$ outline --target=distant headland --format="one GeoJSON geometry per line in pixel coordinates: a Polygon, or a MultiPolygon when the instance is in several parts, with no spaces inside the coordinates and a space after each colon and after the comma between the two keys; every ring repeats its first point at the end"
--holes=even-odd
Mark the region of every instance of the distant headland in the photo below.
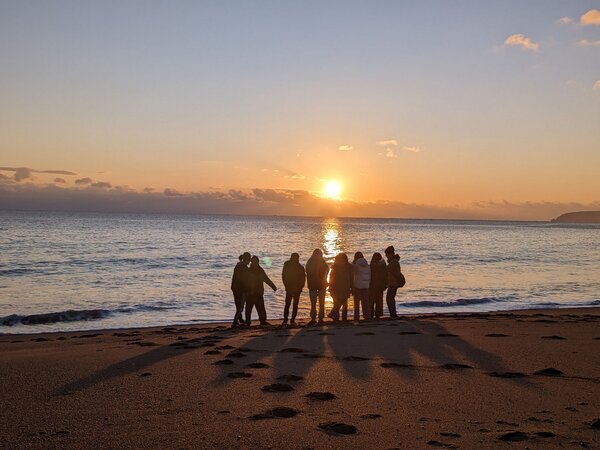
{"type": "Polygon", "coordinates": [[[552,220],[551,222],[568,223],[600,223],[600,211],[581,211],[577,212],[572,212],[563,214],[552,220]]]}

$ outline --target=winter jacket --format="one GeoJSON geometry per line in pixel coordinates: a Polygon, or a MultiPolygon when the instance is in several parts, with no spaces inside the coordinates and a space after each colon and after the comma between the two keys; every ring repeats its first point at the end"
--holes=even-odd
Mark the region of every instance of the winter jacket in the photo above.
{"type": "Polygon", "coordinates": [[[247,294],[254,296],[262,296],[264,293],[264,283],[266,283],[275,291],[276,287],[266,274],[262,267],[258,266],[259,267],[252,267],[248,268],[247,276],[248,282],[248,289],[247,294]]]}
{"type": "Polygon", "coordinates": [[[323,258],[312,255],[308,260],[306,264],[306,274],[308,289],[310,290],[325,289],[327,285],[327,276],[329,272],[329,267],[323,258]]]}
{"type": "Polygon", "coordinates": [[[248,269],[247,265],[240,261],[235,266],[232,278],[231,285],[231,290],[237,292],[247,292],[247,277],[248,269]]]}
{"type": "Polygon", "coordinates": [[[350,292],[353,286],[353,266],[349,263],[344,263],[338,264],[334,263],[331,270],[330,279],[330,293],[335,296],[342,298],[347,298],[350,296],[350,292]]]}
{"type": "Polygon", "coordinates": [[[400,259],[398,255],[393,255],[395,256],[388,260],[387,272],[388,274],[388,287],[400,287],[401,268],[400,266],[399,259],[400,259]]]}
{"type": "Polygon", "coordinates": [[[299,263],[288,260],[284,264],[282,272],[282,278],[285,289],[288,292],[300,292],[304,288],[306,280],[306,273],[304,267],[299,263]]]}
{"type": "Polygon", "coordinates": [[[376,262],[372,262],[370,265],[371,270],[370,289],[382,291],[386,289],[387,285],[387,267],[385,262],[383,259],[376,262]]]}
{"type": "Polygon", "coordinates": [[[360,258],[352,264],[353,268],[353,287],[359,289],[368,289],[370,285],[371,273],[371,269],[368,262],[365,258],[360,258]]]}

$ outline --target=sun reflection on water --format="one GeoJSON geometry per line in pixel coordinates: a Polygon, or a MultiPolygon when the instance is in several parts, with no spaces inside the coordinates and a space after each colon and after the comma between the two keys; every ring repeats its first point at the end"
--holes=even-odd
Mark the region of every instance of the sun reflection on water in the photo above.
{"type": "MultiPolygon", "coordinates": [[[[322,245],[325,259],[330,266],[330,267],[336,255],[343,251],[342,240],[340,236],[341,225],[337,219],[333,218],[324,221],[322,231],[322,245]]],[[[328,308],[332,306],[333,301],[328,291],[327,293],[325,301],[328,308]]],[[[329,274],[327,280],[329,283],[329,274]]]]}

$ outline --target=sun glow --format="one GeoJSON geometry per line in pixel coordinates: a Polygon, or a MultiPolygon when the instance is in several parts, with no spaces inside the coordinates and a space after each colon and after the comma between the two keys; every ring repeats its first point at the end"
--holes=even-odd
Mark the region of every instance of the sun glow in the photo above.
{"type": "Polygon", "coordinates": [[[340,183],[334,180],[331,180],[326,182],[323,189],[323,195],[327,198],[338,200],[340,200],[340,196],[342,191],[342,187],[340,183]]]}

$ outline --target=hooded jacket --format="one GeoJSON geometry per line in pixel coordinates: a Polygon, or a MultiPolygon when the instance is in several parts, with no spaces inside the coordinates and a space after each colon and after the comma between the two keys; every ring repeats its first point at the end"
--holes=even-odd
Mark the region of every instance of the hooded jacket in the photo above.
{"type": "Polygon", "coordinates": [[[352,264],[353,268],[353,287],[359,289],[368,289],[370,285],[371,275],[371,269],[367,261],[364,257],[358,259],[352,264]]]}
{"type": "Polygon", "coordinates": [[[247,293],[252,296],[262,296],[264,293],[264,283],[268,284],[275,291],[276,287],[266,274],[263,268],[259,266],[254,267],[250,267],[247,269],[248,289],[247,293]]]}
{"type": "Polygon", "coordinates": [[[327,276],[329,272],[329,267],[322,256],[312,255],[308,260],[306,264],[306,274],[308,289],[310,290],[325,289],[327,285],[327,276]]]}
{"type": "Polygon", "coordinates": [[[400,258],[398,254],[396,254],[392,258],[388,260],[387,271],[388,269],[388,287],[400,287],[401,283],[400,281],[401,273],[401,268],[399,262],[400,258]]]}
{"type": "Polygon", "coordinates": [[[350,292],[353,286],[353,266],[348,262],[341,263],[333,263],[330,276],[330,293],[341,298],[347,298],[350,296],[350,292]]]}
{"type": "Polygon", "coordinates": [[[374,262],[370,263],[371,270],[370,289],[382,291],[386,289],[387,285],[387,267],[385,262],[382,258],[381,260],[374,262]]]}
{"type": "Polygon", "coordinates": [[[304,288],[306,279],[306,273],[304,267],[298,262],[289,260],[284,263],[282,274],[282,278],[285,289],[288,292],[300,292],[304,288]]]}

